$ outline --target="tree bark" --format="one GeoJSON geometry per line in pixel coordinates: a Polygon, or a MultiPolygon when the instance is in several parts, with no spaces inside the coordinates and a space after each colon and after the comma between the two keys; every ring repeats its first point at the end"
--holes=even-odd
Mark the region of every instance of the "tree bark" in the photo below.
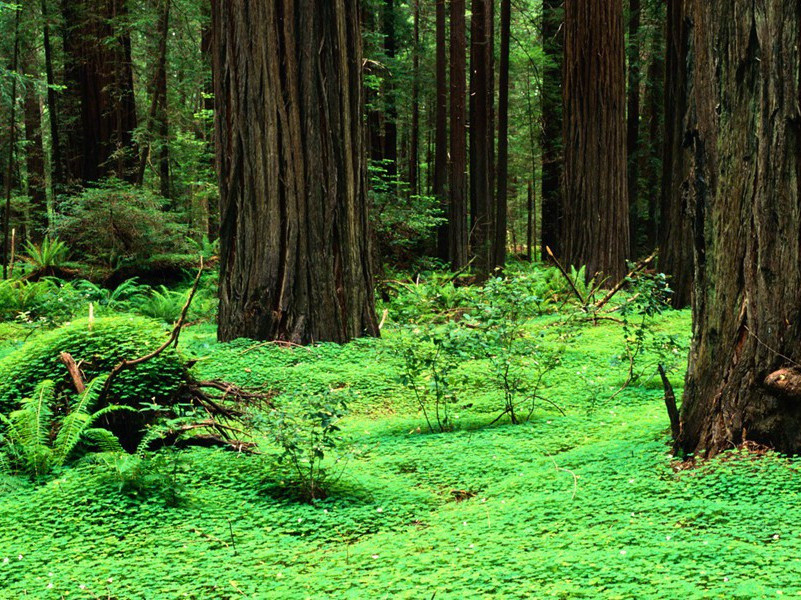
{"type": "Polygon", "coordinates": [[[128,16],[124,0],[62,0],[65,29],[63,35],[65,58],[65,78],[70,100],[64,108],[71,113],[67,117],[67,167],[72,181],[82,184],[95,181],[110,174],[131,181],[135,180],[138,153],[134,145],[132,133],[136,127],[136,115],[133,86],[130,34],[126,25],[120,22],[128,16]]]}
{"type": "Polygon", "coordinates": [[[28,239],[36,243],[40,242],[48,226],[47,209],[47,196],[44,151],[41,126],[42,121],[40,97],[35,88],[34,79],[38,77],[38,71],[36,64],[35,48],[28,43],[22,61],[22,71],[28,77],[23,104],[23,108],[25,139],[25,157],[28,176],[28,195],[30,199],[30,227],[25,229],[28,239]]]}
{"type": "Polygon", "coordinates": [[[41,0],[41,9],[43,24],[43,40],[47,89],[47,103],[51,142],[51,194],[55,199],[57,189],[64,183],[60,133],[58,122],[59,114],[58,101],[55,86],[56,85],[53,66],[52,49],[50,37],[50,18],[47,0],[41,0]]]}
{"type": "Polygon", "coordinates": [[[212,3],[214,82],[216,102],[215,125],[221,201],[220,303],[218,336],[222,341],[239,337],[307,343],[322,341],[344,342],[361,335],[378,335],[370,263],[365,151],[362,124],[362,54],[358,0],[243,0],[239,2],[216,0],[212,3]]]}
{"type": "Polygon", "coordinates": [[[562,220],[561,178],[563,166],[562,147],[562,76],[564,31],[563,26],[563,0],[543,0],[542,32],[545,63],[543,70],[541,103],[542,117],[542,133],[540,142],[542,150],[541,234],[542,256],[547,256],[545,248],[549,246],[556,255],[561,254],[560,232],[562,220]]]}
{"type": "Polygon", "coordinates": [[[419,172],[420,134],[420,0],[412,0],[413,18],[413,46],[412,85],[411,130],[409,166],[409,188],[412,196],[420,195],[419,172]]]}
{"type": "Polygon", "coordinates": [[[656,249],[658,242],[659,203],[662,192],[661,184],[663,155],[665,143],[665,117],[664,113],[665,81],[665,43],[666,13],[663,4],[657,4],[653,15],[649,18],[653,31],[649,51],[645,90],[645,104],[643,112],[643,120],[647,128],[643,150],[640,153],[642,157],[641,164],[642,179],[646,182],[645,193],[647,200],[646,241],[646,250],[650,253],[656,249]]]}
{"type": "Polygon", "coordinates": [[[627,61],[628,65],[627,104],[627,186],[630,210],[630,233],[631,245],[634,250],[638,249],[641,229],[638,185],[639,187],[640,105],[640,54],[641,50],[640,43],[641,5],[640,0],[629,0],[627,61]]]}
{"type": "Polygon", "coordinates": [[[450,186],[449,221],[449,258],[452,269],[459,270],[468,263],[468,206],[466,135],[466,41],[465,4],[464,0],[452,0],[450,6],[450,186]]]}
{"type": "Polygon", "coordinates": [[[629,253],[629,213],[626,176],[625,65],[622,0],[565,0],[564,129],[563,245],[565,262],[577,266],[586,265],[588,278],[599,272],[616,281],[626,274],[626,259],[629,253]]]}
{"type": "Polygon", "coordinates": [[[471,163],[470,178],[472,214],[471,235],[471,252],[474,258],[474,267],[479,278],[486,278],[492,268],[492,252],[494,216],[493,192],[490,186],[490,154],[494,139],[494,133],[490,128],[489,120],[492,101],[490,87],[491,70],[490,43],[489,33],[493,23],[488,0],[473,0],[471,9],[471,80],[470,159],[471,163]]]}
{"type": "Polygon", "coordinates": [[[498,159],[496,212],[495,219],[495,236],[493,244],[493,259],[495,268],[504,268],[507,250],[508,164],[509,93],[509,77],[511,10],[510,0],[501,0],[501,48],[499,78],[498,131],[498,159]]]}
{"type": "MultiPolygon", "coordinates": [[[[447,124],[448,110],[448,84],[447,77],[448,63],[446,47],[446,15],[445,0],[436,0],[436,86],[435,147],[434,168],[432,188],[434,196],[439,199],[443,216],[449,216],[449,202],[446,191],[447,185],[448,159],[448,128],[447,124]]],[[[438,228],[438,256],[443,261],[448,261],[450,245],[449,236],[449,225],[446,221],[438,228]]]]}
{"type": "Polygon", "coordinates": [[[669,0],[668,4],[664,107],[665,121],[664,150],[662,168],[662,192],[660,200],[660,213],[657,239],[660,248],[659,269],[671,276],[670,285],[674,293],[671,301],[674,307],[681,308],[690,305],[693,277],[693,255],[692,226],[689,208],[689,197],[692,190],[691,155],[685,147],[691,138],[691,132],[694,128],[690,106],[692,86],[688,70],[694,59],[692,35],[688,0],[669,0]]]}
{"type": "Polygon", "coordinates": [[[693,339],[681,412],[682,430],[678,445],[684,452],[710,456],[750,440],[789,453],[801,451],[801,403],[777,389],[776,372],[799,364],[801,333],[801,194],[799,190],[801,143],[801,115],[798,108],[799,88],[801,5],[795,0],[769,0],[760,4],[745,0],[691,0],[695,55],[691,96],[698,119],[692,142],[693,166],[692,204],[695,275],[693,339]]]}

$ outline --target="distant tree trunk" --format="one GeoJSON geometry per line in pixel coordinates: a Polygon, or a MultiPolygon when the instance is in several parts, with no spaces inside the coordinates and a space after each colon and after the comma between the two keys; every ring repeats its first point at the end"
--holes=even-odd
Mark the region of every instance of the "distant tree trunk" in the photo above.
{"type": "Polygon", "coordinates": [[[527,246],[526,257],[527,261],[532,262],[534,253],[533,250],[535,230],[535,188],[533,182],[529,181],[528,185],[527,200],[527,246]]]}
{"type": "Polygon", "coordinates": [[[511,7],[510,0],[501,0],[501,46],[499,84],[498,126],[498,159],[496,212],[495,223],[495,236],[493,247],[494,266],[501,269],[505,266],[507,247],[508,169],[509,87],[510,32],[511,18],[511,7]]]}
{"type": "Polygon", "coordinates": [[[81,184],[96,181],[109,174],[132,181],[136,178],[136,159],[138,155],[131,135],[137,125],[133,88],[130,33],[127,26],[121,25],[120,20],[128,16],[124,0],[66,0],[61,3],[64,20],[65,81],[72,100],[67,106],[75,112],[69,118],[67,165],[72,180],[81,184]]]}
{"type": "Polygon", "coordinates": [[[628,203],[626,181],[625,67],[622,0],[565,0],[564,124],[564,156],[565,164],[563,198],[564,212],[563,253],[567,263],[578,266],[586,265],[588,278],[598,272],[617,281],[625,275],[629,246],[628,203]]]}
{"type": "Polygon", "coordinates": [[[692,87],[688,72],[688,60],[692,55],[692,30],[689,19],[689,0],[669,0],[668,4],[665,94],[665,140],[662,171],[662,188],[658,234],[658,241],[660,249],[659,268],[671,277],[670,285],[674,292],[672,303],[674,307],[681,308],[690,305],[693,276],[693,257],[692,224],[689,209],[689,198],[693,185],[691,179],[691,156],[685,149],[685,143],[695,126],[689,122],[692,87]]]}
{"type": "Polygon", "coordinates": [[[663,4],[657,4],[652,26],[654,30],[651,40],[646,78],[644,115],[644,122],[647,126],[644,148],[641,150],[642,178],[647,183],[645,189],[648,204],[647,209],[646,234],[646,250],[649,254],[657,247],[659,204],[661,193],[662,162],[665,142],[664,110],[665,86],[665,12],[663,4]]]}
{"type": "Polygon", "coordinates": [[[28,195],[30,199],[30,227],[26,232],[28,238],[35,242],[40,242],[48,226],[47,211],[47,196],[44,152],[41,127],[42,122],[40,104],[40,98],[33,84],[33,78],[38,76],[35,58],[35,48],[31,46],[25,49],[25,55],[22,61],[22,67],[24,74],[30,77],[27,83],[23,104],[25,139],[25,156],[28,175],[28,195]]]}
{"type": "Polygon", "coordinates": [[[468,263],[468,205],[466,135],[466,53],[465,4],[464,0],[452,0],[450,6],[450,137],[450,191],[449,218],[449,259],[453,270],[459,270],[468,263]]]}
{"type": "Polygon", "coordinates": [[[169,154],[169,125],[167,105],[167,42],[169,34],[169,19],[171,0],[161,0],[160,15],[157,30],[157,38],[159,42],[153,79],[151,87],[151,104],[147,123],[149,143],[142,146],[137,181],[140,186],[143,182],[149,156],[152,152],[152,141],[154,137],[158,137],[157,151],[157,160],[161,195],[165,198],[170,198],[171,194],[169,154]]]}
{"type": "MultiPolygon", "coordinates": [[[[398,143],[397,124],[398,118],[394,71],[390,70],[384,80],[385,112],[383,123],[384,139],[383,158],[385,162],[388,177],[393,178],[397,173],[397,165],[398,155],[397,151],[398,143]]],[[[393,62],[397,53],[397,46],[395,20],[395,0],[385,0],[383,19],[384,48],[387,58],[393,62]]]]}
{"type": "Polygon", "coordinates": [[[639,242],[641,229],[639,199],[639,169],[640,123],[640,85],[641,81],[640,68],[640,40],[641,6],[640,0],[629,0],[628,40],[627,55],[628,68],[627,101],[627,185],[629,199],[630,215],[630,237],[632,249],[635,253],[639,247],[639,242]]]}
{"type": "Polygon", "coordinates": [[[493,193],[490,184],[490,155],[495,133],[490,128],[489,117],[492,102],[490,88],[490,30],[493,25],[488,0],[473,0],[471,10],[471,88],[470,101],[471,112],[470,128],[470,191],[472,208],[471,247],[476,272],[480,278],[487,277],[492,267],[492,250],[494,215],[493,193]]]}
{"type": "Polygon", "coordinates": [[[217,335],[222,341],[239,337],[307,343],[319,341],[344,342],[361,335],[378,335],[370,263],[365,153],[362,124],[362,52],[358,0],[243,0],[236,2],[212,1],[215,98],[217,102],[215,121],[221,204],[220,302],[217,335]]]}
{"type": "Polygon", "coordinates": [[[43,40],[47,89],[47,96],[48,118],[50,128],[51,146],[51,192],[54,199],[56,191],[64,182],[60,133],[58,123],[59,111],[52,57],[52,47],[50,37],[50,15],[47,0],[41,0],[41,9],[43,24],[43,40]]]}
{"type": "MultiPolygon", "coordinates": [[[[448,108],[448,81],[447,77],[448,65],[446,43],[446,13],[445,0],[436,0],[436,86],[435,149],[433,183],[433,194],[439,199],[443,216],[449,216],[449,202],[446,191],[447,185],[448,159],[448,128],[447,124],[448,108]]],[[[438,256],[443,261],[448,261],[450,249],[449,232],[450,228],[447,222],[438,227],[438,256]]]]}
{"type": "Polygon", "coordinates": [[[4,183],[5,206],[4,210],[3,245],[3,279],[7,279],[8,275],[10,252],[11,213],[12,171],[14,162],[16,142],[17,73],[19,61],[19,31],[21,7],[17,6],[15,10],[13,41],[13,55],[10,73],[12,78],[9,117],[9,142],[7,154],[7,162],[4,183]]]}
{"type": "Polygon", "coordinates": [[[411,128],[409,170],[409,186],[411,195],[420,195],[419,172],[419,159],[420,151],[419,147],[420,111],[420,0],[412,0],[413,18],[413,46],[412,85],[411,128]]]}
{"type": "Polygon", "coordinates": [[[542,150],[541,243],[544,257],[546,247],[550,247],[556,254],[561,254],[560,232],[562,220],[561,179],[563,166],[562,147],[562,74],[564,33],[563,28],[563,0],[543,0],[542,12],[542,23],[543,49],[546,59],[543,72],[541,104],[542,116],[542,133],[540,142],[542,150]]]}
{"type": "Polygon", "coordinates": [[[801,115],[799,111],[801,52],[801,5],[795,0],[768,0],[759,4],[748,0],[691,1],[695,55],[691,97],[698,118],[692,141],[694,182],[691,205],[694,223],[695,282],[693,339],[682,407],[680,449],[700,455],[713,455],[749,440],[789,453],[801,452],[801,309],[801,199],[799,157],[801,153],[801,115]]]}

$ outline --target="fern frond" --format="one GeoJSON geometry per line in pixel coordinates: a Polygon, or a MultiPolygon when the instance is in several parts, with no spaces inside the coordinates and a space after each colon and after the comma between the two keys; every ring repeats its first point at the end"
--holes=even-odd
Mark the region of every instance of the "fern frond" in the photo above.
{"type": "Polygon", "coordinates": [[[92,423],[94,419],[89,412],[100,396],[107,376],[104,375],[91,380],[84,391],[63,421],[53,445],[56,463],[59,467],[65,462],[77,445],[83,433],[92,423]]]}
{"type": "Polygon", "coordinates": [[[84,431],[83,438],[88,442],[95,445],[100,452],[113,453],[118,453],[124,451],[116,435],[107,429],[99,428],[89,428],[84,431]]]}

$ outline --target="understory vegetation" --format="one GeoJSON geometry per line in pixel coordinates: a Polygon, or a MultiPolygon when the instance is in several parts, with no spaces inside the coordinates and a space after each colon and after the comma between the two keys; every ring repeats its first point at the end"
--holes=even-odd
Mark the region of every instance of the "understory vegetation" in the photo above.
{"type": "MultiPolygon", "coordinates": [[[[305,347],[245,340],[218,344],[213,323],[199,316],[182,329],[179,348],[127,372],[115,384],[137,398],[118,393],[103,409],[97,402],[97,386],[122,353],[131,358],[153,348],[103,346],[127,327],[166,341],[169,325],[145,315],[137,296],[153,298],[151,289],[134,288],[119,297],[71,282],[48,285],[84,290],[71,308],[33,328],[23,316],[2,329],[4,417],[0,487],[2,597],[103,598],[375,597],[380,598],[549,597],[562,598],[767,597],[798,593],[801,503],[797,460],[747,447],[689,469],[689,462],[672,457],[658,364],[664,365],[679,394],[689,337],[690,314],[665,308],[665,281],[652,273],[633,277],[629,288],[608,302],[584,288],[577,294],[556,269],[516,264],[502,277],[475,288],[448,274],[394,275],[385,284],[382,338],[305,347]],[[168,364],[178,380],[221,381],[242,390],[260,390],[268,401],[258,405],[236,424],[240,451],[178,442],[209,433],[195,403],[162,406],[168,364]],[[128,454],[115,446],[100,411],[163,411],[163,418],[150,419],[140,446],[128,454]],[[71,392],[66,368],[52,355],[57,345],[86,361],[87,392],[71,392]],[[98,307],[92,323],[83,316],[91,300],[98,307]],[[38,355],[50,347],[50,364],[38,355]]],[[[178,298],[178,316],[190,290],[185,288],[157,291],[178,298]]],[[[202,300],[211,276],[205,275],[197,293],[202,300]]]]}

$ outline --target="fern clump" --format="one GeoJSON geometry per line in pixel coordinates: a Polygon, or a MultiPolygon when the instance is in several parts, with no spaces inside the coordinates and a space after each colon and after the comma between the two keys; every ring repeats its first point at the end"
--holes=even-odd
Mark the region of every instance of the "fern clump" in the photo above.
{"type": "MultiPolygon", "coordinates": [[[[53,380],[57,394],[72,387],[65,367],[60,360],[60,353],[67,352],[78,362],[87,380],[106,374],[123,359],[133,359],[153,351],[165,341],[167,333],[162,325],[146,318],[129,315],[119,315],[94,320],[82,319],[38,336],[0,361],[0,412],[5,413],[20,407],[23,399],[31,397],[39,383],[45,380],[53,380]]],[[[110,403],[138,407],[143,403],[168,403],[188,377],[183,361],[175,348],[168,348],[156,357],[133,369],[122,372],[113,382],[106,401],[110,403]]]]}

